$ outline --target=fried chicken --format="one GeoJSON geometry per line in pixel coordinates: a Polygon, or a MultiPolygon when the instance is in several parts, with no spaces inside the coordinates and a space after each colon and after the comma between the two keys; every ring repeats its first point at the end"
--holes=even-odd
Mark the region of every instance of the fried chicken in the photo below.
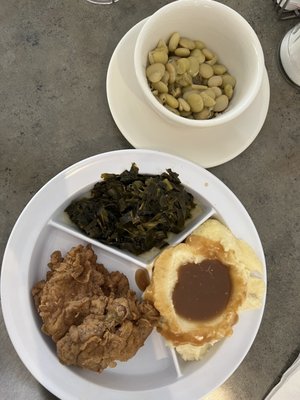
{"type": "Polygon", "coordinates": [[[116,367],[116,361],[125,361],[133,357],[146,340],[158,320],[159,314],[152,304],[147,301],[138,300],[136,294],[130,290],[127,277],[118,271],[108,272],[104,266],[96,262],[97,257],[90,245],[85,246],[79,245],[70,250],[63,259],[61,251],[56,251],[52,254],[46,279],[37,283],[31,291],[39,314],[43,322],[42,331],[51,337],[56,344],[58,357],[63,364],[74,365],[100,372],[109,367],[116,367]]]}

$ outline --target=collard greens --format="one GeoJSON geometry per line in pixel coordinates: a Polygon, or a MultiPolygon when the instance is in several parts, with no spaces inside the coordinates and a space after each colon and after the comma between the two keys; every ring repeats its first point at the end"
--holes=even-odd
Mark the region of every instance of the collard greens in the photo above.
{"type": "Polygon", "coordinates": [[[105,173],[101,175],[102,181],[96,183],[91,191],[90,196],[73,201],[65,210],[75,225],[88,236],[106,244],[111,245],[138,255],[149,250],[153,247],[162,248],[166,244],[166,239],[169,232],[178,233],[184,228],[185,222],[191,215],[191,211],[195,206],[193,195],[186,191],[176,173],[169,169],[159,175],[140,174],[137,165],[133,163],[130,170],[126,170],[119,174],[113,174],[105,173]]]}

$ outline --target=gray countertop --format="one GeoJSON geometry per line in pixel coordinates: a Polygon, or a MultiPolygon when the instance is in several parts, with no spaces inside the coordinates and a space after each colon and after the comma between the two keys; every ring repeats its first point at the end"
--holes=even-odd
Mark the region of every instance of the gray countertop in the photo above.
{"type": "MultiPolygon", "coordinates": [[[[1,94],[0,113],[0,175],[0,251],[2,255],[16,219],[28,201],[48,180],[67,167],[80,160],[98,153],[131,147],[119,131],[111,116],[106,97],[106,73],[109,61],[115,47],[125,33],[139,21],[170,1],[156,0],[121,0],[112,6],[96,6],[84,0],[54,0],[50,1],[28,0],[0,0],[0,90],[1,94]]],[[[262,44],[270,81],[271,95],[269,111],[261,132],[247,150],[231,161],[209,170],[232,190],[246,207],[256,226],[265,250],[268,274],[268,291],[265,312],[257,337],[247,356],[231,377],[218,389],[206,398],[210,400],[262,400],[300,351],[300,300],[299,237],[300,185],[299,181],[300,161],[300,92],[286,82],[279,70],[277,60],[278,46],[283,36],[297,21],[278,21],[271,0],[222,0],[245,17],[255,30],[262,44]]],[[[21,362],[10,341],[1,314],[0,316],[0,398],[7,400],[23,399],[42,400],[55,398],[34,379],[21,362]]]]}

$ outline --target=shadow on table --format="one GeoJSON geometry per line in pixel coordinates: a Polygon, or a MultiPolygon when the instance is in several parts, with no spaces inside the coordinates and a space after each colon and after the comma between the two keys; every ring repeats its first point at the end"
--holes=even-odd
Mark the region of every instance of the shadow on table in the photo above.
{"type": "Polygon", "coordinates": [[[45,399],[46,400],[58,400],[60,399],[51,393],[45,388],[41,385],[39,383],[39,390],[41,394],[41,398],[45,399]]]}

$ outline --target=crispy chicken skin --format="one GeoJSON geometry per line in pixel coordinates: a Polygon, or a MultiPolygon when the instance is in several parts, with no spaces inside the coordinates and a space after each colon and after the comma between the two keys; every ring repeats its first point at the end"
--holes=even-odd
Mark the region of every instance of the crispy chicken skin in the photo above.
{"type": "Polygon", "coordinates": [[[127,277],[118,271],[108,272],[104,266],[96,262],[97,257],[90,245],[79,245],[70,250],[63,259],[60,251],[56,251],[52,254],[46,279],[37,283],[32,289],[32,293],[37,310],[43,322],[42,331],[51,337],[56,344],[58,357],[63,364],[70,365],[75,365],[95,371],[100,372],[109,367],[116,367],[116,361],[125,361],[133,357],[148,337],[157,321],[159,314],[150,302],[138,300],[135,293],[130,290],[127,277]]]}

